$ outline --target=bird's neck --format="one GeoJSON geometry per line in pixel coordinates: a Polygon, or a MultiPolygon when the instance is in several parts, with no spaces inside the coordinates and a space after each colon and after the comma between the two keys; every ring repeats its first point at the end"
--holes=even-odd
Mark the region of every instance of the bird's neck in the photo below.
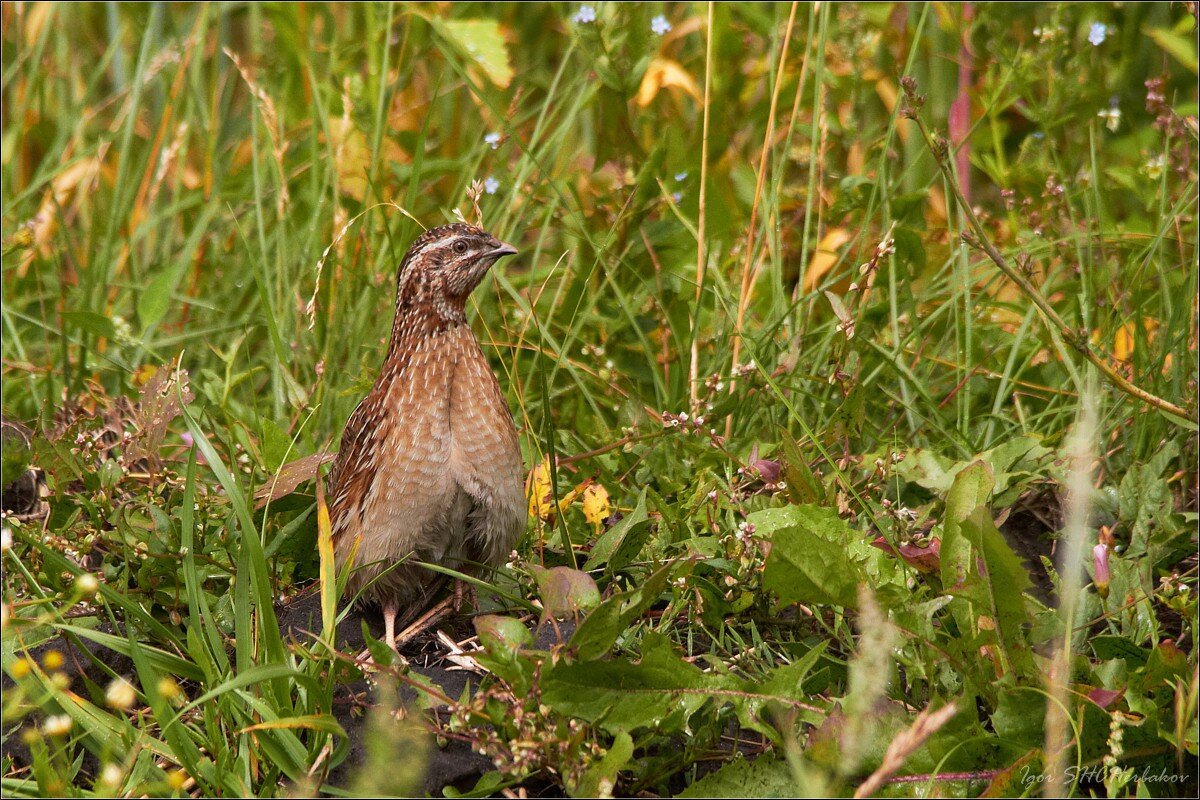
{"type": "Polygon", "coordinates": [[[467,324],[464,301],[440,297],[431,301],[415,303],[398,302],[390,337],[387,361],[405,360],[415,351],[434,338],[467,324]]]}

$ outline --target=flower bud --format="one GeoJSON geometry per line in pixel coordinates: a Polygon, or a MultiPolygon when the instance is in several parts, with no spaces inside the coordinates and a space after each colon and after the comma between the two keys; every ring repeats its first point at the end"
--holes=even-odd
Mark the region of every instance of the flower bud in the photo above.
{"type": "Polygon", "coordinates": [[[1108,556],[1108,547],[1104,544],[1097,544],[1093,549],[1094,585],[1101,598],[1106,599],[1109,593],[1110,575],[1110,570],[1108,556]]]}

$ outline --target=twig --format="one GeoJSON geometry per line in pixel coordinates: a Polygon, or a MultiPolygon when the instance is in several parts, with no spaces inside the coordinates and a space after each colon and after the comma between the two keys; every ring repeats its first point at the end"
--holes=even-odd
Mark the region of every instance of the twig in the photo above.
{"type": "Polygon", "coordinates": [[[1136,385],[1122,375],[1103,357],[1092,348],[1085,332],[1073,330],[1041,294],[1028,278],[1007,261],[988,237],[980,221],[965,198],[950,164],[948,143],[939,136],[932,135],[917,112],[925,99],[916,94],[916,82],[907,76],[902,81],[906,102],[901,114],[914,121],[935,161],[958,202],[972,231],[962,233],[962,240],[970,246],[982,250],[1007,278],[1013,282],[1034,304],[1043,316],[1068,344],[1090,361],[1110,382],[1123,392],[1155,408],[1195,423],[1200,422],[1197,411],[1189,411],[1136,385]]]}

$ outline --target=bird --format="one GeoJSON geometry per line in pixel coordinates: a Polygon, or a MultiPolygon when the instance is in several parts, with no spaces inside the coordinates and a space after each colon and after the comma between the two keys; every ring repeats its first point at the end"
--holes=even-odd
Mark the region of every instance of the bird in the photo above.
{"type": "Polygon", "coordinates": [[[518,252],[479,227],[461,222],[428,229],[411,244],[397,268],[395,311],[386,357],[371,389],[348,418],[330,474],[329,511],[337,570],[351,568],[344,595],[357,599],[360,606],[381,606],[387,644],[395,649],[396,621],[403,611],[406,618],[422,611],[446,578],[415,563],[424,562],[460,569],[500,566],[512,551],[526,522],[522,460],[516,428],[504,394],[466,317],[466,300],[498,259],[518,252]]]}

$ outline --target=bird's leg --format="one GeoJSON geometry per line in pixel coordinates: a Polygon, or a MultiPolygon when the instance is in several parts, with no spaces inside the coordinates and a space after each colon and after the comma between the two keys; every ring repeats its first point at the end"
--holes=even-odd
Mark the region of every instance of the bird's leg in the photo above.
{"type": "Polygon", "coordinates": [[[390,648],[396,651],[395,634],[395,630],[396,618],[398,614],[398,602],[394,599],[383,602],[383,612],[385,627],[385,641],[390,648]]]}

